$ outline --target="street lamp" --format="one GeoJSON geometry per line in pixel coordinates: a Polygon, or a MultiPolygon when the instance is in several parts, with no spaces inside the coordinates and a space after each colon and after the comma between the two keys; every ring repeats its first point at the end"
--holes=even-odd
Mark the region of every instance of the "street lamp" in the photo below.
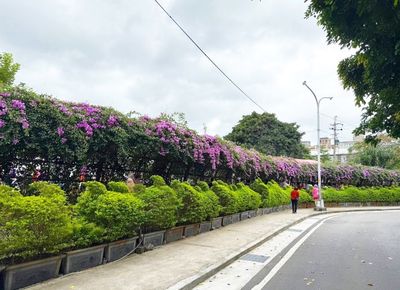
{"type": "Polygon", "coordinates": [[[322,211],[326,210],[325,206],[324,208],[324,203],[322,195],[321,184],[321,171],[320,150],[320,118],[319,107],[320,103],[323,99],[327,99],[332,100],[332,97],[323,97],[319,99],[316,96],[312,89],[307,85],[306,81],[304,81],[303,84],[305,86],[310,90],[314,97],[317,105],[317,153],[318,173],[318,186],[319,200],[315,210],[322,211]]]}

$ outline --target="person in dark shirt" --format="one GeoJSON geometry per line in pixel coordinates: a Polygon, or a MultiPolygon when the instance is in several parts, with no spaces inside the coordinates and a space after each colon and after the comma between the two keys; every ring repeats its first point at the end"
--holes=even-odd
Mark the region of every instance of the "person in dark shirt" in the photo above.
{"type": "Polygon", "coordinates": [[[291,197],[292,211],[294,213],[298,212],[297,211],[299,196],[299,188],[297,187],[295,187],[291,193],[291,197]]]}

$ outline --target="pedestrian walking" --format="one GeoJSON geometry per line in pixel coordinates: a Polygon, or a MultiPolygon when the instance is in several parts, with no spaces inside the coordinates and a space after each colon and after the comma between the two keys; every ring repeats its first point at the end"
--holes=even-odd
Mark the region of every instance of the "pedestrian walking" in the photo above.
{"type": "Polygon", "coordinates": [[[315,205],[317,208],[317,204],[319,199],[319,190],[317,185],[315,184],[312,190],[312,196],[314,200],[315,204],[315,205]]]}
{"type": "Polygon", "coordinates": [[[297,213],[298,202],[299,198],[299,188],[297,187],[295,187],[291,193],[291,197],[292,211],[293,213],[297,213]]]}

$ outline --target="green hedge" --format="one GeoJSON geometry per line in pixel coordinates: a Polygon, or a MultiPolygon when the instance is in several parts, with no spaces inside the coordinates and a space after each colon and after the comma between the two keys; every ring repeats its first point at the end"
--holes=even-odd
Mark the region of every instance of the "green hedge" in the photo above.
{"type": "Polygon", "coordinates": [[[48,185],[42,183],[34,186],[37,190],[36,195],[30,196],[22,196],[18,191],[6,186],[0,186],[0,261],[5,260],[11,263],[37,256],[42,256],[50,254],[54,254],[69,246],[72,233],[72,217],[70,207],[67,206],[65,196],[60,196],[61,189],[57,188],[53,195],[48,189],[57,187],[55,185],[48,185]]]}
{"type": "Polygon", "coordinates": [[[206,197],[202,195],[199,191],[186,182],[179,182],[178,180],[174,180],[171,184],[171,186],[177,194],[180,204],[178,210],[178,224],[186,224],[197,223],[203,221],[207,218],[206,201],[206,197]]]}
{"type": "MultiPolygon", "coordinates": [[[[0,185],[0,262],[12,263],[59,253],[68,249],[75,249],[133,236],[140,226],[147,230],[157,230],[170,228],[178,224],[187,224],[200,222],[215,217],[263,207],[273,207],[289,204],[292,187],[281,188],[274,180],[264,184],[259,178],[249,186],[242,183],[230,185],[221,181],[213,181],[211,189],[205,181],[192,185],[186,182],[174,181],[169,187],[161,176],[152,176],[152,185],[146,186],[139,184],[134,186],[133,192],[129,192],[124,182],[111,182],[107,185],[94,181],[84,183],[85,191],[80,194],[75,205],[68,205],[65,193],[59,186],[43,182],[36,182],[30,185],[24,196],[17,190],[5,185],[0,185]]],[[[328,187],[323,189],[324,202],[400,202],[400,187],[376,187],[360,188],[350,186],[339,189],[328,187]]],[[[300,203],[313,202],[311,195],[304,190],[300,190],[300,203]]]]}
{"type": "Polygon", "coordinates": [[[391,203],[396,202],[400,202],[400,187],[378,187],[358,188],[353,186],[349,186],[338,189],[330,187],[323,188],[323,197],[326,202],[337,202],[341,203],[346,202],[386,202],[391,203]]]}
{"type": "Polygon", "coordinates": [[[141,190],[137,190],[135,194],[144,204],[144,210],[145,214],[144,221],[144,226],[149,229],[158,230],[170,228],[176,225],[178,218],[178,209],[181,205],[175,191],[167,185],[162,177],[158,176],[152,176],[151,178],[153,183],[151,186],[144,188],[140,187],[141,190]]]}

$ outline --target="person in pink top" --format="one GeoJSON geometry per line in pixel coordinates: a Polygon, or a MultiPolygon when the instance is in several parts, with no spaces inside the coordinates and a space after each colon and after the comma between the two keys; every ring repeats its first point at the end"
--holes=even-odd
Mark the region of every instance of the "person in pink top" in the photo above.
{"type": "Polygon", "coordinates": [[[315,184],[312,190],[312,196],[314,200],[315,204],[315,206],[317,206],[317,202],[319,198],[319,190],[317,185],[315,184]]]}

